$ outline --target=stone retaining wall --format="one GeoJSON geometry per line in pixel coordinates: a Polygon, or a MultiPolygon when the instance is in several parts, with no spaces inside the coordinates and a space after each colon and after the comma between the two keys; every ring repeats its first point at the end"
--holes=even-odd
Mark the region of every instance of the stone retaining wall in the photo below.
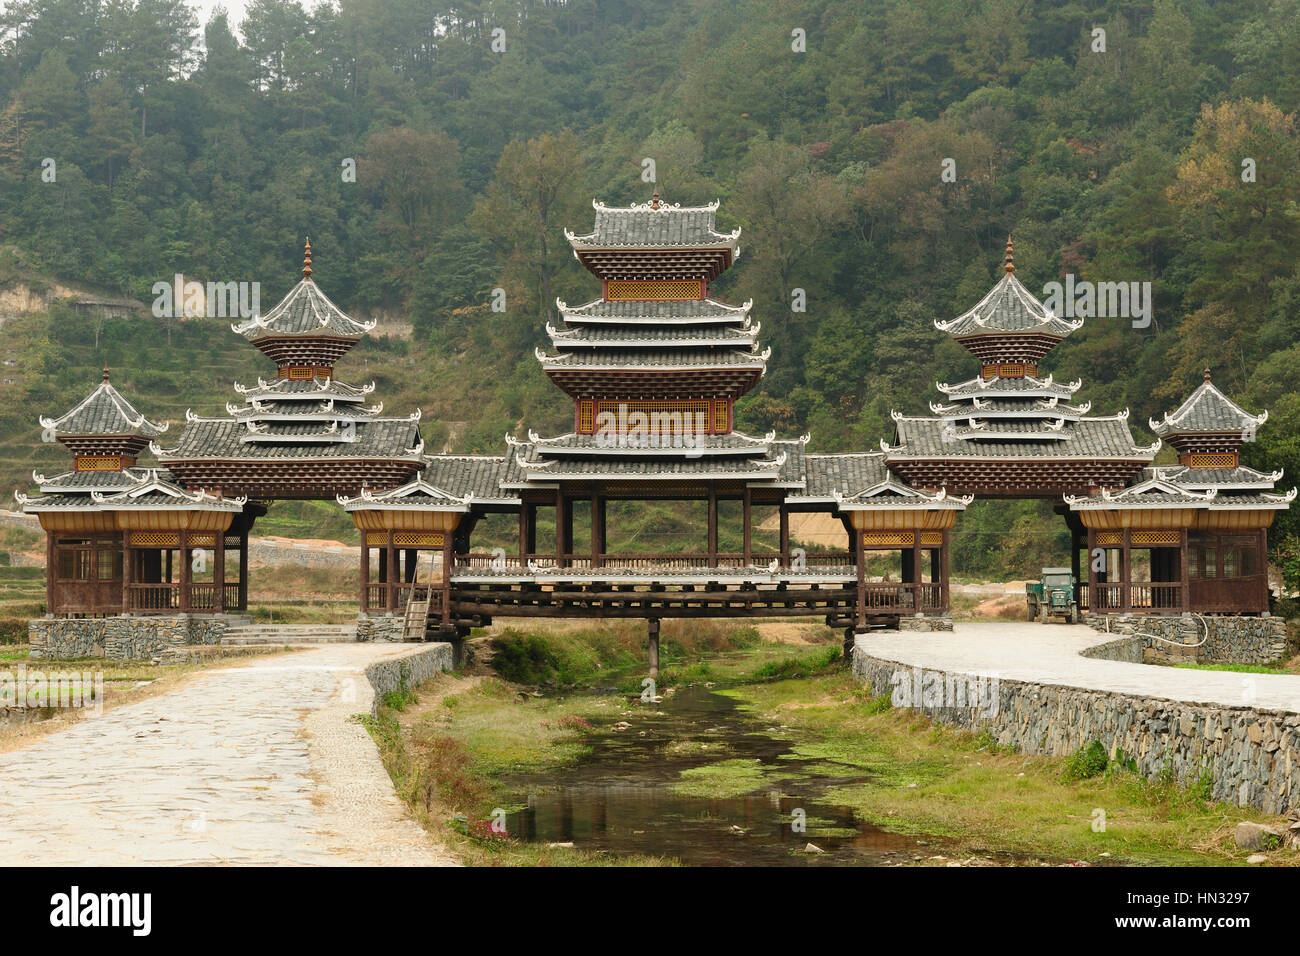
{"type": "Polygon", "coordinates": [[[901,616],[899,622],[899,630],[906,632],[926,632],[953,631],[953,621],[950,614],[943,615],[925,615],[901,616]]]}
{"type": "Polygon", "coordinates": [[[245,618],[226,616],[177,615],[173,616],[120,616],[101,618],[45,618],[29,621],[30,658],[37,659],[103,658],[110,660],[149,660],[161,656],[166,649],[185,646],[218,644],[229,628],[245,622],[245,618]]]}
{"type": "Polygon", "coordinates": [[[398,642],[403,641],[403,632],[404,620],[403,616],[373,615],[360,614],[358,618],[356,637],[357,641],[398,642]]]}
{"type": "Polygon", "coordinates": [[[373,717],[376,713],[379,702],[386,693],[407,687],[413,688],[439,673],[454,670],[453,647],[448,643],[433,643],[400,657],[375,663],[366,668],[365,674],[373,692],[373,698],[369,703],[369,711],[373,717]]]}
{"type": "MultiPolygon", "coordinates": [[[[862,648],[854,648],[853,674],[878,694],[892,690],[896,706],[910,706],[938,722],[991,733],[999,744],[1013,746],[1021,753],[1064,757],[1093,741],[1100,741],[1112,756],[1122,751],[1144,777],[1155,778],[1168,771],[1184,787],[1209,773],[1212,798],[1279,814],[1300,806],[1300,715],[1245,707],[1224,707],[1159,699],[926,670],[871,657],[862,648]],[[973,686],[981,681],[981,700],[974,695],[955,698],[944,693],[944,688],[973,686]],[[922,686],[937,688],[932,698],[911,691],[922,686]],[[954,701],[966,706],[946,706],[954,701]]],[[[1103,654],[1132,655],[1133,644],[1121,648],[1119,640],[1101,646],[1103,654]]]]}
{"type": "MultiPolygon", "coordinates": [[[[1286,624],[1284,618],[1269,616],[1204,615],[1199,619],[1191,615],[1154,615],[1123,613],[1103,614],[1089,612],[1085,623],[1097,630],[1114,634],[1121,635],[1142,631],[1159,636],[1179,644],[1197,644],[1204,636],[1205,642],[1199,649],[1199,658],[1207,661],[1264,665],[1285,656],[1287,649],[1286,624]]],[[[1158,650],[1162,642],[1148,642],[1153,650],[1158,650]]]]}

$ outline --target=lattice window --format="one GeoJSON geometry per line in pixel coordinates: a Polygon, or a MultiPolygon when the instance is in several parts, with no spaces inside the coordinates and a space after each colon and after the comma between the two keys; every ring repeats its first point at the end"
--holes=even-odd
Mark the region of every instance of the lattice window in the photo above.
{"type": "Polygon", "coordinates": [[[120,471],[122,467],[122,456],[77,456],[74,460],[74,470],[80,472],[97,471],[120,471]]]}
{"type": "Polygon", "coordinates": [[[441,548],[444,543],[444,534],[439,532],[395,532],[394,537],[394,544],[398,547],[418,547],[441,548]]]}
{"type": "Polygon", "coordinates": [[[1130,535],[1130,544],[1135,545],[1180,545],[1180,532],[1176,530],[1153,530],[1151,531],[1133,531],[1130,535]]]}
{"type": "Polygon", "coordinates": [[[910,547],[914,545],[915,539],[913,532],[894,532],[864,532],[862,536],[864,546],[897,546],[910,547]]]}
{"type": "Polygon", "coordinates": [[[941,532],[922,532],[921,537],[921,541],[922,545],[941,546],[943,542],[943,536],[941,532]]]}
{"type": "Polygon", "coordinates": [[[313,378],[332,378],[332,369],[328,366],[302,365],[287,365],[277,369],[277,377],[293,380],[309,380],[313,378]]]}
{"type": "Polygon", "coordinates": [[[689,280],[610,280],[606,283],[605,298],[611,301],[628,300],[670,301],[675,300],[702,299],[704,295],[704,281],[696,279],[689,280]]]}
{"type": "Polygon", "coordinates": [[[215,548],[215,534],[191,534],[188,539],[189,546],[196,548],[215,548]]]}
{"type": "Polygon", "coordinates": [[[594,430],[594,403],[590,400],[580,400],[578,403],[578,431],[583,434],[591,434],[594,430]]]}
{"type": "Polygon", "coordinates": [[[136,547],[179,547],[179,532],[171,532],[143,531],[145,532],[132,532],[130,538],[131,546],[136,547]]]}
{"type": "Polygon", "coordinates": [[[715,401],[714,405],[712,429],[715,433],[725,433],[730,431],[731,425],[731,404],[726,401],[715,401]]]}
{"type": "Polygon", "coordinates": [[[1122,532],[1109,532],[1101,532],[1096,535],[1096,544],[1103,546],[1111,546],[1122,545],[1123,541],[1123,536],[1122,532]]]}
{"type": "Polygon", "coordinates": [[[982,366],[981,372],[982,378],[987,379],[996,377],[1009,378],[1022,378],[1028,376],[1037,376],[1038,369],[1036,364],[1026,363],[994,363],[982,366]]]}
{"type": "Polygon", "coordinates": [[[648,435],[692,434],[710,431],[709,411],[710,403],[706,401],[671,401],[641,400],[633,401],[599,400],[594,402],[594,418],[591,429],[586,433],[594,433],[597,427],[606,428],[611,421],[615,424],[615,434],[625,434],[632,425],[644,425],[644,429],[648,435]],[[646,415],[646,421],[629,421],[634,412],[646,415]]]}
{"type": "Polygon", "coordinates": [[[1187,466],[1194,468],[1217,468],[1232,469],[1237,467],[1238,457],[1236,453],[1192,453],[1187,456],[1187,466]]]}

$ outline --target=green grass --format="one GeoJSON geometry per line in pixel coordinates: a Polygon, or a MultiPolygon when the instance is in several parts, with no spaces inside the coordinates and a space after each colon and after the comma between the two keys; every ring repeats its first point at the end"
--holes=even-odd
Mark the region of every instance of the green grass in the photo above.
{"type": "Polygon", "coordinates": [[[1212,663],[1178,663],[1169,665],[1177,668],[1214,671],[1226,671],[1244,673],[1273,674],[1287,674],[1292,673],[1284,667],[1271,665],[1258,665],[1227,663],[1212,663]]]}

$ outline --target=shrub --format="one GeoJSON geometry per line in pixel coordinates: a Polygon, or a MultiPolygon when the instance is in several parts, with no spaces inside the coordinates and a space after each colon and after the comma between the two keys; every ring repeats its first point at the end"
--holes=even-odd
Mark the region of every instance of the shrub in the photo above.
{"type": "Polygon", "coordinates": [[[1067,760],[1063,775],[1064,780],[1078,780],[1090,778],[1098,775],[1106,770],[1109,760],[1106,748],[1098,741],[1092,741],[1079,749],[1067,760]]]}

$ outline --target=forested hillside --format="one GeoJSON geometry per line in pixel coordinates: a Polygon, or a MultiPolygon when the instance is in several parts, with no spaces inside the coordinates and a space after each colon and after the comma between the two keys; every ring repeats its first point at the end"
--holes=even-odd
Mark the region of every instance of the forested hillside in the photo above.
{"type": "MultiPolygon", "coordinates": [[[[149,301],[152,284],[178,273],[203,281],[261,281],[265,308],[294,282],[304,235],[311,235],[320,285],[350,312],[407,318],[412,337],[362,344],[341,371],[356,381],[377,377],[388,409],[400,412],[422,402],[433,447],[499,452],[504,431],[565,429],[571,406],[541,375],[533,356],[557,296],[575,304],[598,295],[598,284],[572,260],[562,229],[590,227],[592,197],[615,203],[648,199],[643,160],[653,159],[658,187],[669,202],[721,200],[720,223],[743,228],[743,255],[716,290],[734,302],[752,298],[773,356],[764,383],[743,402],[743,427],[812,434],[815,450],[869,449],[891,433],[890,409],[924,412],[935,382],[973,375],[976,363],[930,324],[967,309],[994,282],[1007,234],[1014,234],[1017,275],[1034,291],[1059,278],[1153,283],[1151,324],[1095,317],[1047,359],[1059,378],[1085,380],[1080,396],[1104,414],[1128,405],[1137,436],[1150,441],[1145,420],[1175,407],[1211,365],[1216,383],[1248,408],[1272,413],[1245,459],[1300,479],[1300,129],[1300,0],[1065,0],[873,0],[869,3],[820,0],[347,0],[306,10],[296,2],[254,0],[236,31],[222,13],[200,26],[180,0],[11,0],[0,15],[0,284],[39,286],[53,281],[149,301]],[[489,307],[495,287],[506,290],[506,312],[489,307]],[[807,311],[791,311],[794,289],[806,291],[807,311]]],[[[5,487],[24,483],[31,458],[54,462],[54,450],[36,450],[35,414],[59,411],[91,385],[104,362],[149,415],[179,419],[188,405],[209,412],[267,366],[217,319],[88,322],[60,310],[5,323],[0,343],[14,363],[0,392],[5,487]]],[[[1057,527],[1038,504],[989,503],[965,515],[954,559],[964,570],[1030,569],[1048,557],[1057,527]]],[[[1300,572],[1299,514],[1275,528],[1278,559],[1300,572]]]]}

